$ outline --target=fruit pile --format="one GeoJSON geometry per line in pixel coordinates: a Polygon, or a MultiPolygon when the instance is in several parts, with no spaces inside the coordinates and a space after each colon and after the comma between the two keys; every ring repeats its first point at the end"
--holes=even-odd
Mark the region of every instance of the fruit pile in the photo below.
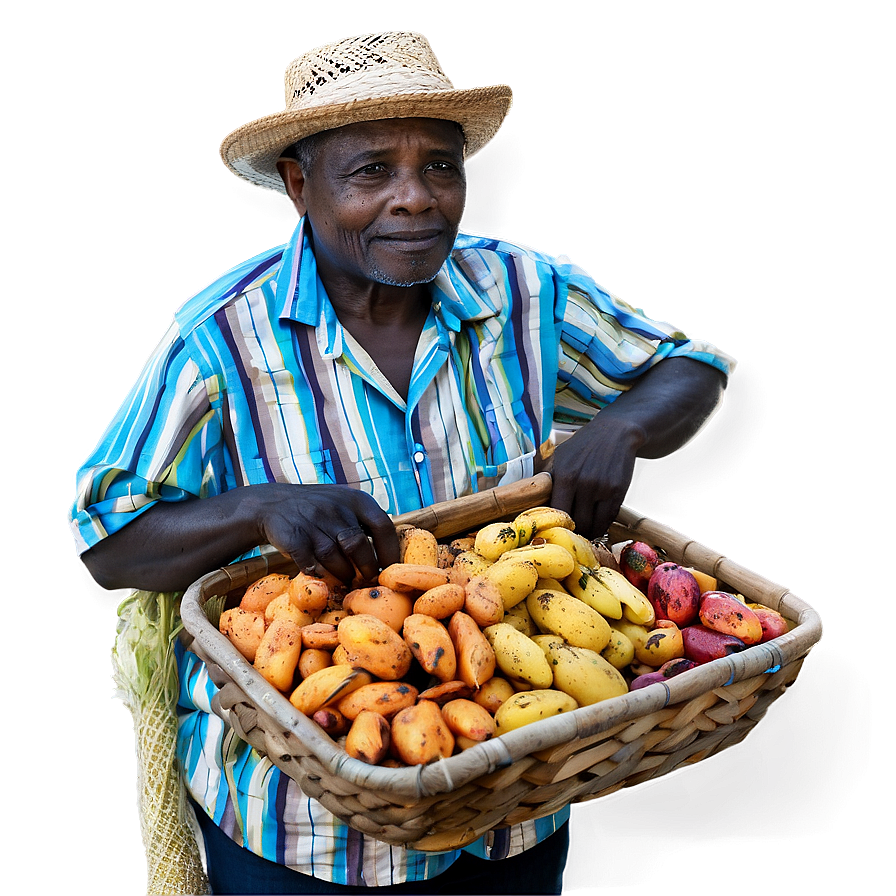
{"type": "Polygon", "coordinates": [[[263,677],[358,760],[393,767],[428,763],[529,723],[627,693],[787,632],[790,624],[776,611],[718,589],[718,581],[702,572],[667,561],[651,545],[630,541],[611,551],[575,532],[572,518],[554,507],[536,507],[443,544],[423,528],[401,528],[401,561],[382,570],[376,583],[348,589],[334,580],[307,575],[269,574],[248,587],[238,606],[221,612],[219,628],[263,677]]]}

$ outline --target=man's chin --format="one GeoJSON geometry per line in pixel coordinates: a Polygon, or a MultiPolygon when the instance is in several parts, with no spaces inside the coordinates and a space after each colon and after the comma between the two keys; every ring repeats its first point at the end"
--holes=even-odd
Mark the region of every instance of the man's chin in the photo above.
{"type": "Polygon", "coordinates": [[[375,268],[371,273],[371,279],[380,284],[401,287],[411,287],[429,283],[433,281],[441,268],[441,265],[434,270],[429,265],[418,270],[409,270],[401,272],[388,272],[375,268]]]}

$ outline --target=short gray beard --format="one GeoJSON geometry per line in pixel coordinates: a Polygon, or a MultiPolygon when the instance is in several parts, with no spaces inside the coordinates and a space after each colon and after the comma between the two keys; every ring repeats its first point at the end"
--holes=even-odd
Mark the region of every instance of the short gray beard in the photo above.
{"type": "Polygon", "coordinates": [[[403,279],[393,278],[374,268],[371,272],[371,279],[378,283],[385,285],[401,287],[411,287],[433,282],[438,273],[431,276],[403,279]]]}

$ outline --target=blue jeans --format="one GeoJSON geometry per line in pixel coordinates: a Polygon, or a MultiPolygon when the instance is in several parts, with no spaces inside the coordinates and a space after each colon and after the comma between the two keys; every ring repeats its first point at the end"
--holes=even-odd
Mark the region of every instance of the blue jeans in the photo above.
{"type": "Polygon", "coordinates": [[[197,806],[196,811],[206,849],[209,879],[213,894],[366,894],[373,896],[380,893],[461,895],[466,894],[507,894],[511,896],[560,894],[569,843],[568,822],[548,838],[522,854],[502,860],[490,861],[464,853],[442,874],[429,880],[372,888],[336,884],[306,875],[264,859],[232,841],[197,806]]]}

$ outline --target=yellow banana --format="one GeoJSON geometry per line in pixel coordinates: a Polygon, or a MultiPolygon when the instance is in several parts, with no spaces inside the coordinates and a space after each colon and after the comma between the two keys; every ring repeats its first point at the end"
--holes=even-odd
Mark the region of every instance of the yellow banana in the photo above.
{"type": "Polygon", "coordinates": [[[561,526],[554,526],[538,531],[537,537],[549,543],[558,544],[566,548],[575,558],[580,565],[587,567],[595,567],[600,565],[591,542],[580,534],[568,528],[561,526]]]}
{"type": "Polygon", "coordinates": [[[538,632],[538,630],[534,623],[528,610],[525,600],[505,611],[503,621],[511,625],[530,637],[538,632]]]}
{"type": "Polygon", "coordinates": [[[531,593],[526,601],[529,612],[536,625],[542,632],[555,634],[560,636],[572,645],[586,647],[597,652],[601,651],[610,641],[610,626],[601,614],[580,600],[567,593],[547,590],[536,590],[531,593]]]}
{"type": "Polygon", "coordinates": [[[552,672],[544,651],[527,636],[508,623],[499,623],[486,627],[483,631],[494,651],[498,667],[508,677],[525,681],[537,688],[549,688],[553,680],[552,672]]]}
{"type": "MultiPolygon", "coordinates": [[[[611,638],[608,644],[601,652],[601,656],[616,668],[621,670],[630,665],[634,658],[635,654],[634,644],[628,636],[611,625],[611,638]]],[[[644,632],[648,633],[645,627],[644,632]]]]}
{"type": "Polygon", "coordinates": [[[634,650],[645,645],[651,631],[647,626],[634,623],[626,619],[614,620],[611,625],[611,637],[620,634],[630,641],[634,650]]]}
{"type": "Polygon", "coordinates": [[[493,563],[473,550],[461,551],[455,558],[454,562],[448,571],[449,582],[465,586],[469,579],[483,572],[493,563]]]}
{"type": "Polygon", "coordinates": [[[571,594],[581,600],[604,616],[614,620],[622,618],[623,612],[622,605],[618,597],[603,584],[596,576],[596,571],[579,564],[576,570],[563,581],[564,588],[571,594]]]}
{"type": "Polygon", "coordinates": [[[580,706],[587,706],[628,692],[628,686],[622,674],[610,663],[595,651],[567,644],[559,645],[554,642],[548,642],[543,647],[553,673],[553,686],[574,698],[580,706]]]}
{"type": "Polygon", "coordinates": [[[533,526],[536,535],[543,530],[554,527],[563,527],[571,530],[575,530],[575,523],[569,514],[557,508],[546,506],[538,506],[523,511],[515,518],[515,524],[520,528],[533,526]]]}
{"type": "Polygon", "coordinates": [[[517,693],[502,704],[495,714],[496,730],[499,735],[546,718],[552,717],[561,713],[575,710],[579,706],[573,697],[561,691],[550,689],[534,689],[517,693]]]}
{"type": "Polygon", "coordinates": [[[562,579],[571,574],[576,567],[575,557],[563,546],[546,542],[538,544],[531,544],[509,550],[503,555],[503,559],[523,559],[528,560],[535,564],[539,577],[562,579]]]}
{"type": "Polygon", "coordinates": [[[644,594],[623,576],[622,572],[603,566],[591,571],[597,582],[617,598],[623,606],[622,615],[631,622],[644,625],[652,625],[655,620],[655,612],[653,606],[644,594]]]}
{"type": "Polygon", "coordinates": [[[499,557],[507,551],[518,546],[518,534],[512,523],[502,522],[496,522],[484,526],[476,533],[474,543],[474,551],[492,562],[496,561],[499,557]]]}
{"type": "Polygon", "coordinates": [[[538,579],[538,570],[535,564],[530,560],[508,557],[506,554],[482,573],[483,577],[493,582],[501,594],[505,611],[515,606],[525,599],[536,586],[538,579]]]}

